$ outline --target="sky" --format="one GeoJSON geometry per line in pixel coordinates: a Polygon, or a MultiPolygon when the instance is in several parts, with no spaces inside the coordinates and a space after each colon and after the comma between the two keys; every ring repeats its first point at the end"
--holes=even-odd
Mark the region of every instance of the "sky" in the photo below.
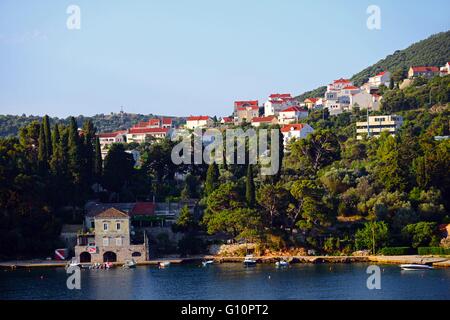
{"type": "Polygon", "coordinates": [[[397,50],[402,49],[433,34],[450,29],[450,2],[445,0],[410,1],[402,0],[342,0],[338,1],[320,0],[194,0],[184,1],[166,0],[152,1],[89,0],[53,1],[0,0],[0,114],[48,115],[61,117],[119,112],[122,106],[125,112],[179,116],[206,115],[226,116],[231,114],[234,100],[258,99],[261,105],[271,93],[291,93],[295,95],[328,83],[340,77],[349,77],[397,50]],[[370,30],[367,26],[369,5],[377,5],[381,11],[381,30],[370,30]],[[69,29],[67,7],[77,5],[80,9],[80,29],[69,29]]]}

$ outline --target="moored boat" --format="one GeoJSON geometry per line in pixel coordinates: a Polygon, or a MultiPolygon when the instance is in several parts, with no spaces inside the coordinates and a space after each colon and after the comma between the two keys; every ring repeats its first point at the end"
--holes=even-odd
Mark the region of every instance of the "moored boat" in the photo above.
{"type": "Polygon", "coordinates": [[[129,260],[126,260],[123,266],[123,268],[136,268],[137,264],[135,260],[133,259],[129,260]]]}
{"type": "Polygon", "coordinates": [[[247,255],[244,260],[243,262],[245,267],[251,267],[256,266],[257,262],[253,257],[253,255],[247,255]]]}
{"type": "Polygon", "coordinates": [[[289,263],[287,261],[281,260],[282,261],[278,261],[275,263],[277,268],[285,268],[289,266],[289,263]]]}
{"type": "Polygon", "coordinates": [[[158,262],[160,263],[158,264],[160,268],[164,268],[169,267],[171,263],[169,262],[171,261],[166,261],[162,262],[158,262]]]}
{"type": "Polygon", "coordinates": [[[411,271],[430,270],[434,268],[433,267],[429,265],[425,264],[403,264],[400,266],[402,270],[411,271]]]}
{"type": "Polygon", "coordinates": [[[202,263],[203,267],[206,267],[213,264],[214,262],[213,260],[209,260],[207,261],[203,261],[202,263]]]}

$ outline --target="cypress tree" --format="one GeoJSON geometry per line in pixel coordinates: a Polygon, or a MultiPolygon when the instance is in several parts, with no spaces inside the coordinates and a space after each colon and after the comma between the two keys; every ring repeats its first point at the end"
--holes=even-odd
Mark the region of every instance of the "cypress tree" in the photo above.
{"type": "Polygon", "coordinates": [[[52,133],[52,154],[50,162],[50,167],[52,171],[55,176],[59,177],[61,173],[60,171],[62,162],[63,162],[62,156],[63,156],[61,145],[61,140],[58,123],[57,125],[56,123],[52,133]]]}
{"type": "Polygon", "coordinates": [[[214,162],[210,164],[208,168],[207,173],[205,184],[205,195],[207,196],[209,195],[214,191],[217,186],[217,184],[219,176],[219,171],[216,163],[214,162]]]}
{"type": "Polygon", "coordinates": [[[103,162],[101,152],[101,148],[99,139],[98,136],[95,140],[95,156],[94,161],[95,159],[94,166],[94,175],[96,182],[100,182],[102,176],[103,166],[103,162]]]}
{"type": "Polygon", "coordinates": [[[73,180],[73,182],[78,189],[79,190],[82,186],[83,182],[82,169],[82,160],[80,140],[79,138],[78,129],[75,118],[71,116],[68,131],[68,167],[69,173],[73,180]]]}
{"type": "Polygon", "coordinates": [[[249,164],[247,168],[246,185],[246,200],[248,207],[253,208],[255,204],[255,187],[253,175],[253,169],[251,164],[249,164]]]}
{"type": "Polygon", "coordinates": [[[44,175],[46,171],[47,161],[47,155],[46,150],[47,152],[45,137],[44,129],[43,125],[41,125],[39,130],[38,147],[38,168],[39,174],[44,175]]]}
{"type": "Polygon", "coordinates": [[[93,124],[91,120],[87,120],[83,126],[84,139],[83,143],[84,169],[84,176],[86,177],[86,181],[90,184],[94,181],[94,167],[95,161],[94,144],[93,146],[95,135],[95,129],[93,124]]]}
{"type": "Polygon", "coordinates": [[[49,119],[48,115],[45,115],[43,119],[43,126],[45,142],[46,150],[46,156],[48,160],[51,158],[52,154],[52,139],[50,125],[49,119]]]}

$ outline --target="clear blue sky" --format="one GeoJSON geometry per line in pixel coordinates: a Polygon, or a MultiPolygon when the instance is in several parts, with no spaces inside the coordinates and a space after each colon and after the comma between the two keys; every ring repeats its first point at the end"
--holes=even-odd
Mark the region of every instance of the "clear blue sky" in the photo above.
{"type": "Polygon", "coordinates": [[[180,116],[193,114],[226,115],[231,113],[233,100],[256,99],[263,101],[270,93],[287,92],[295,94],[323,85],[338,77],[348,77],[390,54],[432,34],[450,29],[450,2],[445,0],[410,1],[402,0],[343,0],[339,1],[263,0],[146,1],[90,0],[53,1],[0,0],[0,114],[47,114],[55,116],[117,112],[123,104],[126,112],[163,114],[180,116]],[[371,3],[381,7],[382,30],[372,31],[366,28],[366,9],[371,3]],[[66,27],[66,9],[71,3],[81,7],[81,30],[69,31],[66,27]]]}

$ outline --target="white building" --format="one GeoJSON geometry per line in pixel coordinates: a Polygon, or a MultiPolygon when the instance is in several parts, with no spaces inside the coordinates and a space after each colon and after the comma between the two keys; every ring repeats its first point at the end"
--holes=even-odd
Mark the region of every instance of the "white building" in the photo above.
{"type": "Polygon", "coordinates": [[[271,116],[278,116],[279,112],[291,106],[297,106],[299,105],[297,100],[290,95],[292,94],[271,94],[269,97],[268,101],[265,102],[264,107],[264,114],[266,117],[271,116]]]}
{"type": "Polygon", "coordinates": [[[367,109],[376,111],[380,109],[380,102],[381,98],[382,97],[377,94],[371,94],[366,91],[361,91],[360,93],[354,94],[350,96],[350,110],[351,110],[356,107],[358,107],[362,110],[363,109],[367,109]]]}
{"type": "Polygon", "coordinates": [[[165,128],[138,128],[134,127],[134,128],[129,129],[127,136],[127,142],[129,143],[133,142],[138,143],[148,142],[154,140],[163,139],[167,137],[170,137],[171,129],[165,128]]]}
{"type": "Polygon", "coordinates": [[[213,120],[208,116],[191,116],[187,118],[186,126],[184,126],[188,129],[193,130],[197,128],[203,128],[212,127],[213,125],[213,120]]]}
{"type": "Polygon", "coordinates": [[[450,62],[447,62],[444,66],[440,68],[440,74],[441,76],[445,76],[450,74],[450,62]]]}
{"type": "Polygon", "coordinates": [[[284,147],[286,148],[290,141],[294,139],[301,139],[305,138],[310,134],[314,132],[314,130],[310,125],[306,124],[289,124],[291,125],[286,125],[282,127],[281,131],[283,135],[284,147]]]}
{"type": "Polygon", "coordinates": [[[403,119],[401,116],[393,115],[385,115],[381,116],[370,116],[369,121],[361,122],[357,122],[357,139],[359,140],[363,139],[364,134],[369,137],[379,137],[382,132],[388,132],[394,136],[402,125],[403,123],[403,119]]]}
{"type": "Polygon", "coordinates": [[[293,106],[279,112],[278,119],[279,124],[288,124],[293,122],[297,122],[299,119],[303,119],[308,117],[308,111],[300,109],[300,108],[296,106],[293,106]]]}
{"type": "Polygon", "coordinates": [[[369,78],[369,79],[368,83],[370,87],[374,87],[377,88],[382,85],[385,85],[387,88],[390,84],[391,78],[391,74],[389,71],[386,71],[382,72],[373,77],[369,78]]]}
{"type": "Polygon", "coordinates": [[[99,141],[101,149],[102,158],[105,158],[111,145],[115,143],[125,143],[126,141],[126,136],[127,132],[128,131],[124,130],[123,131],[119,131],[108,133],[102,133],[98,134],[99,141]]]}

